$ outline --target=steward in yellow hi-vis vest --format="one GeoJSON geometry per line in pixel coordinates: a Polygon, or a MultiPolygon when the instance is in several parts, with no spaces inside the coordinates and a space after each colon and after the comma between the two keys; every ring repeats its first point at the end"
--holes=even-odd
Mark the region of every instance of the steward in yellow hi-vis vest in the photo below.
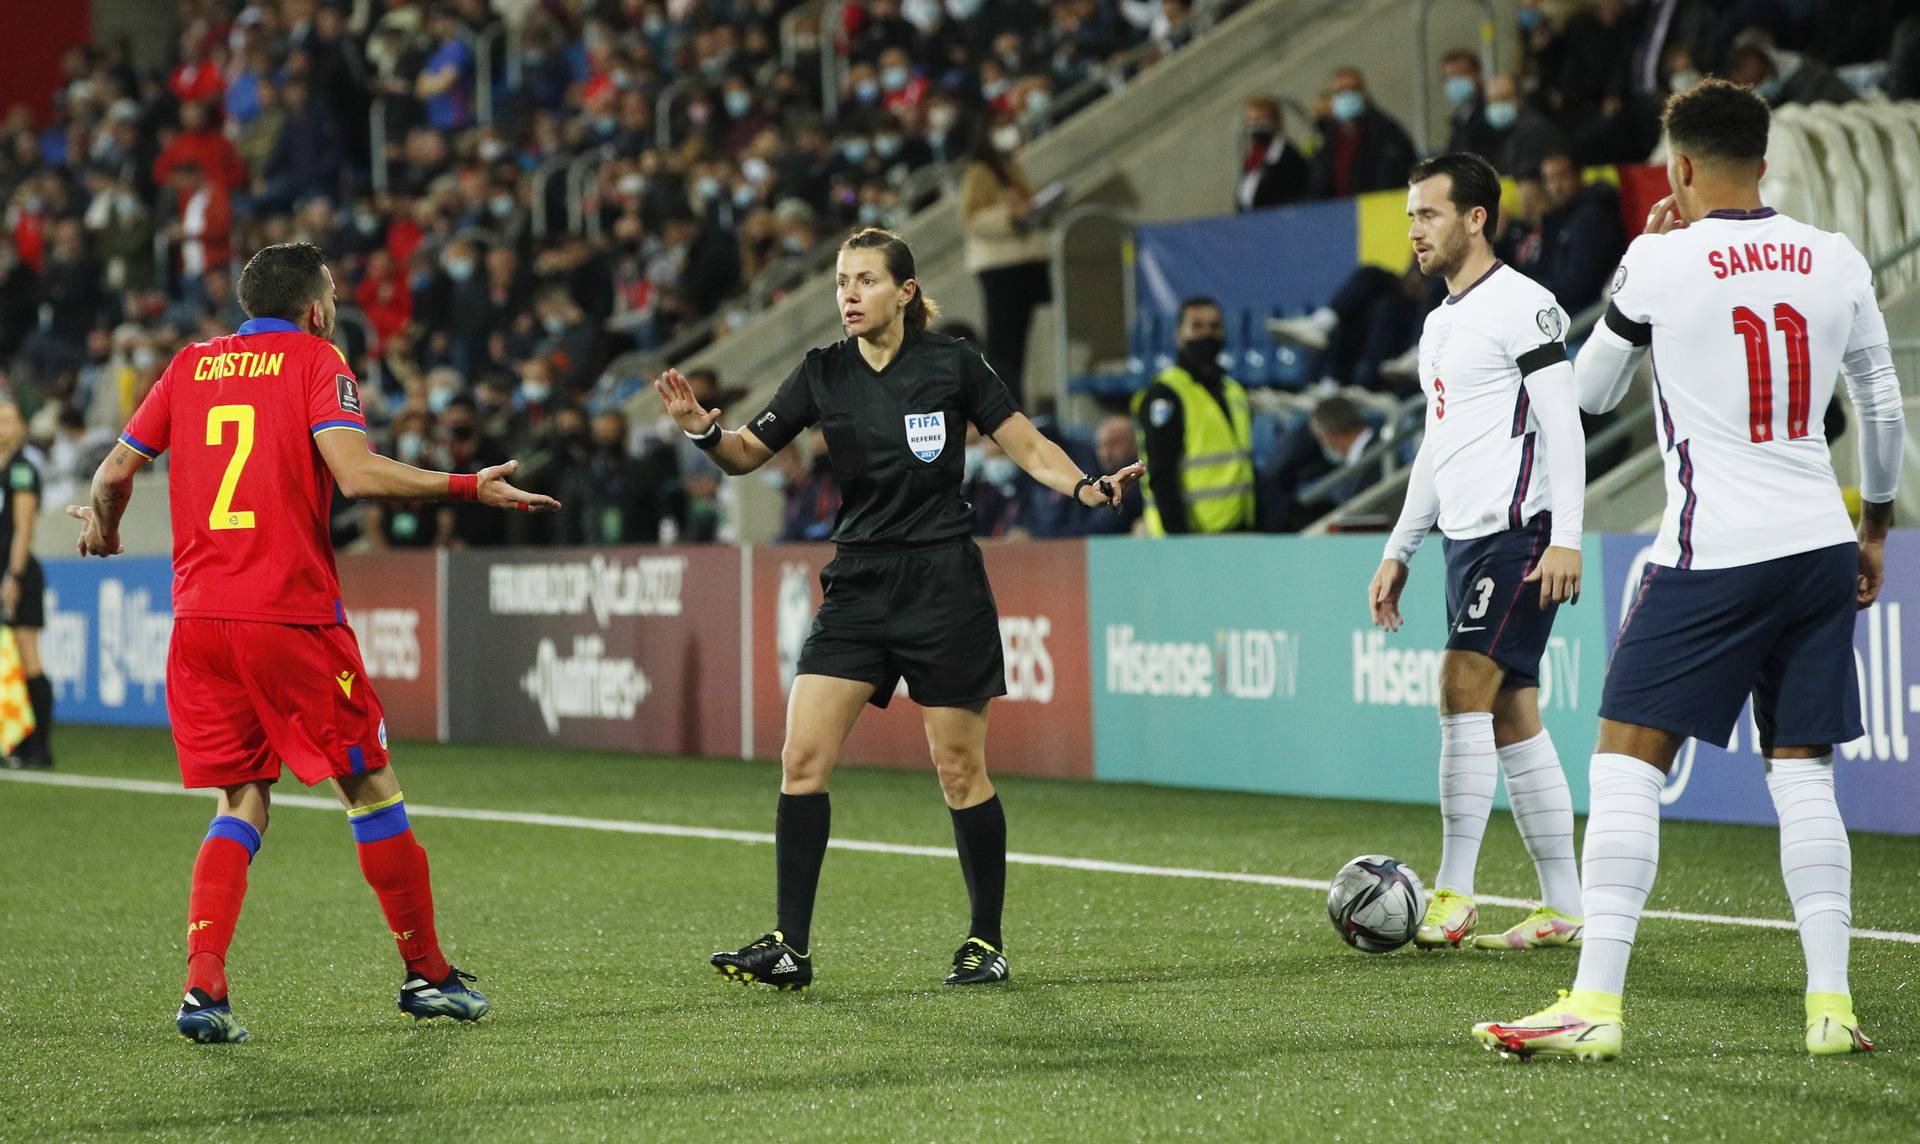
{"type": "Polygon", "coordinates": [[[1216,361],[1222,348],[1224,323],[1221,308],[1209,298],[1184,301],[1178,328],[1179,364],[1161,373],[1149,387],[1134,396],[1132,410],[1147,475],[1143,484],[1146,493],[1145,528],[1149,535],[1250,531],[1255,527],[1255,505],[1250,408],[1245,389],[1221,370],[1216,361]]]}

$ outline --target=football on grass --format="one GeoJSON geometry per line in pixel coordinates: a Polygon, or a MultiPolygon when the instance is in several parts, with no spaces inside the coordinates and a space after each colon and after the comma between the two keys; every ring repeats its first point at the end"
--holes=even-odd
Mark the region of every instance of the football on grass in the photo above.
{"type": "Polygon", "coordinates": [[[1386,855],[1364,855],[1351,860],[1335,874],[1328,891],[1328,912],[1331,922],[1346,943],[1362,952],[1385,953],[1411,942],[1427,904],[1425,888],[1412,869],[1386,855]]]}

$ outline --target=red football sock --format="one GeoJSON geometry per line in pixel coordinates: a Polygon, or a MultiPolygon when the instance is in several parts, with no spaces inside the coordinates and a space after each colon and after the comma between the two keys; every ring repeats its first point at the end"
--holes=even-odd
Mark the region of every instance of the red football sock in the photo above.
{"type": "Polygon", "coordinates": [[[224,964],[246,893],[248,867],[261,842],[258,831],[242,819],[224,816],[215,818],[201,847],[194,868],[189,910],[188,972],[186,989],[199,989],[217,1001],[226,998],[228,990],[224,964]]]}
{"type": "Polygon", "coordinates": [[[408,971],[436,984],[445,979],[451,970],[440,949],[434,927],[434,912],[427,854],[412,835],[402,802],[351,818],[364,877],[377,896],[408,971]]]}

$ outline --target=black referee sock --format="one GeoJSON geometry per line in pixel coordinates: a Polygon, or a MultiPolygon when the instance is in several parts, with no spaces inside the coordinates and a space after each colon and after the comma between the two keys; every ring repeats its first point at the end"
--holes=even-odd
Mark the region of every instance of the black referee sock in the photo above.
{"type": "Polygon", "coordinates": [[[997,794],[985,802],[966,809],[950,810],[954,828],[956,847],[971,902],[972,915],[969,934],[1000,949],[1007,860],[1006,822],[1002,803],[997,794]]]}
{"type": "Polygon", "coordinates": [[[35,721],[35,729],[17,749],[22,756],[37,761],[47,761],[51,759],[51,731],[53,723],[53,690],[45,675],[41,674],[26,680],[26,687],[35,721]]]}
{"type": "Polygon", "coordinates": [[[776,817],[777,927],[787,945],[802,953],[810,953],[810,927],[819,876],[830,834],[831,808],[828,792],[810,795],[780,795],[776,817]]]}

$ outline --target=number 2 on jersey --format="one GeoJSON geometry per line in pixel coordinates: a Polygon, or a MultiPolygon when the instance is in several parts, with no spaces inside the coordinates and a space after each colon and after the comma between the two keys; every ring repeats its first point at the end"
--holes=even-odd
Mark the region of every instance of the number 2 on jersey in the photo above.
{"type": "MultiPolygon", "coordinates": [[[[1739,306],[1732,311],[1734,330],[1744,338],[1747,358],[1750,411],[1750,436],[1753,443],[1764,443],[1772,440],[1773,380],[1768,329],[1762,317],[1747,307],[1739,306]]],[[[1774,322],[1785,338],[1788,362],[1788,439],[1799,439],[1808,435],[1811,373],[1806,319],[1792,305],[1782,302],[1774,306],[1774,322]]]]}
{"type": "Polygon", "coordinates": [[[208,412],[206,443],[210,446],[222,445],[225,436],[224,427],[231,422],[235,427],[235,446],[219,487],[209,518],[209,528],[214,531],[234,529],[251,529],[255,527],[255,514],[251,511],[237,511],[232,508],[232,500],[241,474],[253,449],[255,433],[255,409],[252,405],[232,404],[212,407],[208,412]]]}

